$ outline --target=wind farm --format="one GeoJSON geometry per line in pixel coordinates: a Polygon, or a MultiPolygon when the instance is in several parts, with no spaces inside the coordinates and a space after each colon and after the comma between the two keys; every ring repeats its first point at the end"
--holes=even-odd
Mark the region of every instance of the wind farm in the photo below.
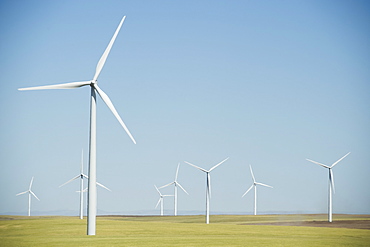
{"type": "Polygon", "coordinates": [[[2,37],[0,41],[1,59],[0,136],[0,242],[5,246],[146,246],[150,245],[173,246],[348,246],[367,246],[370,209],[369,152],[369,58],[366,46],[370,41],[370,32],[366,26],[370,19],[370,4],[364,1],[339,1],[334,5],[325,1],[279,2],[242,1],[234,2],[152,2],[118,1],[110,3],[99,1],[90,4],[67,1],[60,2],[26,2],[21,5],[7,0],[0,5],[2,37]],[[32,190],[39,200],[29,193],[14,196],[28,189],[33,176],[32,190]],[[31,198],[30,217],[28,211],[26,194],[31,198]],[[102,190],[98,182],[113,191],[102,190]],[[214,168],[227,157],[231,158],[214,168]]]}

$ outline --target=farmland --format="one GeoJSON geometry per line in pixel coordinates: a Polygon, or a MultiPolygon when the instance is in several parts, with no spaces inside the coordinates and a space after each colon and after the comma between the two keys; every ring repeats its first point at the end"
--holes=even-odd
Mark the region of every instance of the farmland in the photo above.
{"type": "Polygon", "coordinates": [[[248,215],[211,215],[210,222],[208,226],[204,222],[206,218],[202,215],[190,216],[98,216],[97,221],[97,236],[86,236],[86,219],[81,220],[76,217],[50,216],[0,216],[0,246],[370,246],[370,215],[334,215],[334,223],[326,223],[326,215],[262,215],[258,216],[248,215]]]}

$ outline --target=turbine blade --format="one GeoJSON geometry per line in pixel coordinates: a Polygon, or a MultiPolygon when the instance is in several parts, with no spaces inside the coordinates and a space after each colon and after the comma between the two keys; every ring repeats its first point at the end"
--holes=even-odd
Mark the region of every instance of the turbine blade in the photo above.
{"type": "Polygon", "coordinates": [[[330,182],[330,186],[332,187],[334,193],[335,195],[335,193],[334,178],[332,169],[329,169],[329,173],[330,179],[329,177],[330,182]]]}
{"type": "Polygon", "coordinates": [[[176,182],[172,182],[170,183],[165,185],[158,188],[159,189],[169,186],[175,183],[176,182]]]}
{"type": "Polygon", "coordinates": [[[29,188],[30,191],[31,189],[34,177],[32,177],[29,188]]]}
{"type": "Polygon", "coordinates": [[[22,88],[17,89],[21,91],[33,90],[37,90],[52,89],[73,89],[88,85],[92,84],[91,83],[91,81],[83,81],[81,82],[75,82],[59,84],[42,86],[22,88]]]}
{"type": "Polygon", "coordinates": [[[256,184],[267,187],[273,188],[273,187],[262,183],[256,182],[256,184]]]}
{"type": "Polygon", "coordinates": [[[81,175],[78,175],[76,176],[63,184],[59,186],[59,188],[72,181],[76,179],[80,178],[81,175]]]}
{"type": "Polygon", "coordinates": [[[111,190],[102,184],[98,182],[96,182],[97,185],[109,191],[111,191],[111,190]]]}
{"type": "MultiPolygon", "coordinates": [[[[88,179],[88,176],[82,173],[82,176],[87,179],[88,179]]],[[[80,175],[81,175],[81,174],[80,173],[80,175]]]]}
{"type": "Polygon", "coordinates": [[[157,208],[159,204],[160,203],[162,198],[160,197],[157,203],[155,208],[157,208]]]}
{"type": "Polygon", "coordinates": [[[229,157],[225,159],[216,165],[212,167],[209,171],[210,172],[217,167],[223,163],[227,160],[229,159],[229,157]]]}
{"type": "Polygon", "coordinates": [[[202,171],[207,173],[208,171],[204,169],[190,163],[186,161],[183,161],[186,163],[202,171]]]}
{"type": "Polygon", "coordinates": [[[175,195],[163,195],[163,197],[166,197],[173,196],[175,195]]]}
{"type": "Polygon", "coordinates": [[[180,164],[179,162],[178,164],[175,177],[175,181],[177,181],[179,168],[180,164]]]}
{"type": "Polygon", "coordinates": [[[241,196],[243,197],[253,188],[254,184],[241,196]]]}
{"type": "Polygon", "coordinates": [[[119,122],[131,139],[134,143],[135,144],[137,143],[126,126],[119,115],[110,99],[109,98],[98,86],[98,85],[95,84],[94,86],[95,90],[99,93],[100,96],[108,107],[112,112],[119,122]]]}
{"type": "Polygon", "coordinates": [[[40,201],[40,199],[36,196],[34,192],[30,191],[29,191],[36,199],[40,201]]]}
{"type": "Polygon", "coordinates": [[[16,196],[24,194],[29,192],[30,191],[26,191],[16,194],[16,196]]]}
{"type": "Polygon", "coordinates": [[[104,65],[112,47],[118,34],[123,23],[126,17],[127,16],[124,16],[118,26],[111,40],[99,61],[97,65],[95,74],[93,80],[96,81],[104,65]]]}
{"type": "Polygon", "coordinates": [[[347,156],[351,153],[350,152],[348,153],[344,156],[334,163],[332,165],[330,168],[332,168],[347,156]]]}
{"type": "Polygon", "coordinates": [[[256,183],[256,182],[252,169],[250,164],[250,169],[251,173],[254,183],[256,183]]]}
{"type": "Polygon", "coordinates": [[[161,197],[162,195],[161,193],[155,184],[154,186],[159,194],[161,197]]]}
{"type": "Polygon", "coordinates": [[[311,162],[317,164],[326,168],[330,168],[330,167],[321,163],[308,159],[306,159],[306,160],[311,162]]]}
{"type": "Polygon", "coordinates": [[[180,185],[182,184],[176,183],[185,193],[189,195],[187,191],[180,185]]]}

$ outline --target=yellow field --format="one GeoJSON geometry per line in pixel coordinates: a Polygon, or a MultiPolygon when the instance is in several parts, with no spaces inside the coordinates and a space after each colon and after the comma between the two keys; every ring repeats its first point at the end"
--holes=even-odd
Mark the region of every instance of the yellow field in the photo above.
{"type": "MultiPolygon", "coordinates": [[[[275,225],[248,225],[252,224],[282,224],[294,222],[300,224],[305,222],[318,223],[325,223],[326,215],[264,215],[260,216],[244,215],[211,215],[211,224],[206,225],[204,216],[186,216],[120,217],[97,217],[97,236],[86,236],[86,220],[81,220],[76,217],[46,216],[40,217],[34,216],[30,217],[22,216],[0,216],[0,246],[370,246],[370,229],[360,229],[275,225]]],[[[334,221],[343,221],[342,228],[349,222],[349,227],[357,226],[356,221],[364,223],[370,227],[370,217],[353,215],[334,215],[334,221]]]]}

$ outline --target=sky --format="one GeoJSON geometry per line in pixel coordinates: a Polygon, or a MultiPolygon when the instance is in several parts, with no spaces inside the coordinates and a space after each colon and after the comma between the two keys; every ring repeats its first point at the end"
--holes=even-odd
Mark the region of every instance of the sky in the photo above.
{"type": "MultiPolygon", "coordinates": [[[[32,189],[41,201],[32,200],[31,214],[38,215],[64,214],[79,215],[78,181],[58,187],[80,173],[81,151],[84,150],[84,170],[87,174],[90,90],[86,87],[70,90],[17,91],[20,88],[93,79],[95,67],[123,16],[127,16],[99,78],[99,86],[107,93],[137,142],[133,144],[104,102],[98,97],[97,116],[97,180],[113,191],[98,189],[98,214],[159,214],[159,208],[155,209],[158,198],[154,185],[161,186],[173,181],[178,163],[180,167],[178,180],[190,195],[178,191],[178,214],[205,214],[205,174],[184,162],[189,162],[207,170],[229,156],[227,161],[211,172],[211,214],[253,214],[253,192],[241,197],[253,183],[249,168],[251,164],[257,181],[273,186],[273,188],[258,187],[258,213],[327,213],[328,171],[321,166],[308,162],[306,158],[330,165],[347,153],[352,152],[334,168],[335,193],[333,197],[333,213],[370,214],[370,110],[370,48],[370,4],[366,1],[289,1],[68,1],[1,1],[0,6],[0,81],[1,85],[0,100],[0,214],[27,214],[27,196],[14,196],[28,188],[30,181],[34,176],[32,189]]],[[[165,214],[173,214],[173,198],[164,198],[165,214]]],[[[173,186],[162,190],[163,194],[173,194],[173,186]]]]}

